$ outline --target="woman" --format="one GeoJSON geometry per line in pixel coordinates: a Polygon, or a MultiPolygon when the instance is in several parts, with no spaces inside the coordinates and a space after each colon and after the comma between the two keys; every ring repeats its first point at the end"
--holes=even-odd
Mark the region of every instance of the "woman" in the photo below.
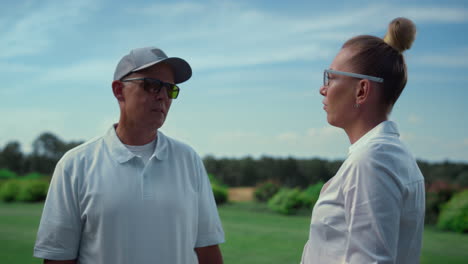
{"type": "Polygon", "coordinates": [[[372,36],[357,36],[347,41],[333,61],[330,68],[324,72],[324,85],[319,89],[324,98],[323,102],[328,122],[332,125],[344,129],[351,143],[347,158],[335,176],[326,183],[313,210],[309,239],[304,249],[301,263],[360,263],[419,263],[424,223],[425,196],[424,189],[424,179],[413,157],[400,140],[396,124],[387,118],[407,82],[407,70],[402,52],[410,48],[415,36],[416,30],[412,21],[404,18],[397,18],[390,23],[386,37],[382,39],[372,36]]]}

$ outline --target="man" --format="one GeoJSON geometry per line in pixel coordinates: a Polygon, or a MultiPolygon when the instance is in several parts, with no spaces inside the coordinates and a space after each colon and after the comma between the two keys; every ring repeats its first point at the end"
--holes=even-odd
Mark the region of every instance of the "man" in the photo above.
{"type": "Polygon", "coordinates": [[[166,136],[158,130],[164,123],[173,99],[177,98],[179,91],[177,84],[189,80],[193,71],[185,60],[178,58],[168,58],[162,50],[152,47],[134,49],[121,59],[115,71],[112,89],[121,109],[119,123],[111,127],[105,135],[90,141],[66,153],[56,166],[45,205],[34,250],[34,257],[44,258],[44,263],[142,264],[157,263],[222,263],[222,257],[218,244],[224,243],[224,235],[207,175],[200,157],[188,146],[166,136]]]}

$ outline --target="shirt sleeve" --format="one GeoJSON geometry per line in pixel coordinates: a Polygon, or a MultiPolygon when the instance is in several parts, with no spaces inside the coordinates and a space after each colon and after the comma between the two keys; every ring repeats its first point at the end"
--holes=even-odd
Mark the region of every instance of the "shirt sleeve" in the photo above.
{"type": "Polygon", "coordinates": [[[348,232],[345,251],[345,263],[369,263],[388,264],[396,261],[399,232],[400,212],[402,196],[402,192],[399,186],[397,178],[393,171],[382,161],[381,157],[367,157],[366,159],[362,159],[351,166],[349,172],[343,185],[345,215],[348,232]]]}
{"type": "Polygon", "coordinates": [[[63,260],[76,259],[77,257],[81,233],[81,226],[78,202],[77,199],[76,183],[72,177],[66,173],[63,161],[57,164],[51,181],[38,230],[37,237],[34,249],[34,256],[38,258],[57,260],[63,260]]]}
{"type": "Polygon", "coordinates": [[[198,204],[198,229],[195,247],[204,247],[224,243],[224,233],[218,213],[211,186],[205,168],[201,159],[197,156],[198,171],[199,177],[198,204]]]}

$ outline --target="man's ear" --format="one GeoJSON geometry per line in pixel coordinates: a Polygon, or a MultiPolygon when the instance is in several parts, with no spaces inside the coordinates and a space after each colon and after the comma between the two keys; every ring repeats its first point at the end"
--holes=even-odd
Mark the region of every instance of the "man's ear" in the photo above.
{"type": "Polygon", "coordinates": [[[124,86],[122,82],[118,80],[116,80],[112,82],[112,87],[113,93],[116,98],[119,102],[124,101],[125,97],[124,99],[123,88],[124,86]]]}
{"type": "Polygon", "coordinates": [[[372,85],[371,81],[366,79],[363,79],[358,82],[356,92],[356,104],[361,105],[368,101],[370,97],[370,95],[372,91],[372,85]]]}

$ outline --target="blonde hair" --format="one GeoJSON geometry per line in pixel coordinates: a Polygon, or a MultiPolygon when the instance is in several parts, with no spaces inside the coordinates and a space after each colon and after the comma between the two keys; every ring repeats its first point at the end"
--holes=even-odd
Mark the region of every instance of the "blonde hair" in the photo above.
{"type": "Polygon", "coordinates": [[[353,50],[354,54],[348,62],[352,67],[355,73],[357,73],[379,77],[384,79],[382,86],[382,104],[387,107],[387,112],[390,112],[394,104],[401,94],[407,82],[407,69],[404,57],[402,52],[410,48],[415,38],[416,32],[416,28],[413,22],[406,18],[396,18],[389,24],[387,33],[383,39],[375,36],[363,35],[354,37],[345,42],[342,48],[348,48],[353,50]]]}
{"type": "Polygon", "coordinates": [[[391,23],[389,24],[387,32],[384,38],[384,42],[386,43],[401,53],[402,52],[411,48],[413,42],[414,42],[416,34],[416,27],[414,23],[410,20],[406,18],[399,17],[391,21],[391,23]]]}

